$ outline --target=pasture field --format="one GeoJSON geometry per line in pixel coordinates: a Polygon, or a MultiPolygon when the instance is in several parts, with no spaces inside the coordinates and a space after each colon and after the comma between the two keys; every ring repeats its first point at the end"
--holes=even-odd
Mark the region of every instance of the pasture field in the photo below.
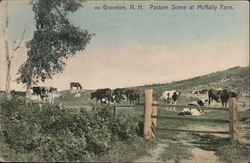
{"type": "MultiPolygon", "coordinates": [[[[162,161],[173,160],[178,161],[191,159],[195,155],[190,152],[185,152],[195,148],[206,152],[210,152],[211,156],[222,162],[226,162],[245,161],[250,159],[250,158],[246,153],[250,152],[250,138],[249,125],[250,121],[249,102],[249,97],[240,97],[238,105],[238,115],[241,126],[241,137],[239,145],[233,146],[237,152],[234,152],[229,142],[229,135],[225,133],[229,131],[228,121],[229,119],[228,112],[222,111],[206,111],[206,114],[199,116],[186,117],[178,116],[178,112],[171,111],[158,107],[158,122],[157,137],[151,147],[149,146],[145,149],[153,149],[163,142],[170,146],[160,151],[157,160],[162,161]],[[183,132],[171,130],[172,129],[203,131],[209,131],[213,133],[183,132]]],[[[81,93],[81,97],[69,97],[67,91],[63,92],[63,96],[67,96],[70,98],[64,99],[60,97],[56,99],[57,102],[62,103],[65,107],[69,107],[75,109],[83,105],[93,106],[98,105],[95,101],[90,99],[91,90],[87,90],[82,92],[81,93]]],[[[138,120],[143,121],[144,107],[143,105],[139,105],[124,107],[118,107],[130,104],[125,101],[120,104],[116,104],[116,114],[118,115],[123,114],[132,117],[138,118],[138,120]]],[[[131,150],[125,152],[127,157],[123,157],[118,154],[116,148],[108,154],[96,160],[102,160],[108,161],[113,160],[117,160],[121,161],[121,158],[131,161],[135,160],[144,161],[139,159],[143,155],[140,150],[138,152],[131,150]]],[[[178,104],[186,105],[190,102],[201,98],[206,99],[208,95],[204,94],[194,94],[184,91],[178,99],[178,104]]],[[[210,106],[220,107],[221,103],[212,102],[210,106]]],[[[150,153],[144,152],[145,156],[150,156],[150,153]]],[[[144,100],[143,94],[141,100],[142,104],[144,100]]],[[[121,154],[125,151],[118,150],[121,154]]],[[[141,89],[141,95],[143,93],[143,89],[141,89]]],[[[157,93],[155,97],[160,97],[157,93]]],[[[146,148],[142,144],[141,142],[142,148],[146,148]]],[[[120,145],[116,147],[120,149],[120,145]]],[[[127,145],[124,146],[125,150],[127,145]]]]}
{"type": "MultiPolygon", "coordinates": [[[[33,100],[33,104],[26,105],[21,101],[14,98],[12,102],[6,105],[1,94],[1,103],[0,107],[1,125],[0,130],[10,135],[11,138],[4,139],[5,135],[1,135],[0,140],[0,161],[44,161],[43,155],[55,161],[61,160],[76,161],[86,161],[141,162],[156,162],[160,161],[175,162],[250,162],[250,121],[249,98],[249,67],[243,68],[237,67],[229,70],[214,73],[181,81],[176,81],[165,84],[156,84],[135,87],[141,91],[140,105],[135,105],[129,106],[128,102],[124,101],[120,104],[114,104],[102,106],[96,103],[95,99],[90,100],[92,90],[73,91],[67,90],[57,92],[54,105],[43,104],[42,109],[33,100]],[[143,128],[144,102],[144,91],[147,89],[153,89],[154,95],[154,99],[160,103],[160,97],[163,91],[176,89],[182,92],[178,100],[178,104],[187,106],[189,102],[199,99],[207,99],[207,94],[193,94],[191,90],[197,90],[208,87],[225,88],[241,91],[238,106],[238,118],[240,121],[241,130],[240,141],[234,144],[229,143],[229,135],[224,133],[229,131],[228,118],[228,112],[222,111],[206,111],[205,115],[195,116],[179,116],[177,111],[169,111],[168,109],[158,107],[158,127],[156,130],[156,139],[149,141],[144,141],[142,135],[143,128]],[[81,137],[86,137],[91,144],[86,144],[87,141],[81,137]],[[39,142],[43,145],[39,147],[35,142],[39,142]],[[86,134],[79,137],[79,133],[86,133],[86,134]],[[33,148],[37,150],[28,151],[33,148]],[[204,132],[196,132],[194,131],[206,131],[204,132]],[[2,111],[5,109],[6,113],[2,111]]],[[[220,107],[220,103],[212,102],[210,106],[220,107]]],[[[19,95],[19,99],[25,99],[19,95]]]]}

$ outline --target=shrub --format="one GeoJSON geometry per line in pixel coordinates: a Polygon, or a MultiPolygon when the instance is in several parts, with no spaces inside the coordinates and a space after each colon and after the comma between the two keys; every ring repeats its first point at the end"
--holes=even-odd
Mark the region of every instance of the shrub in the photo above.
{"type": "MultiPolygon", "coordinates": [[[[40,108],[38,104],[25,104],[24,100],[15,97],[10,101],[2,101],[0,104],[1,109],[0,113],[1,119],[1,132],[3,137],[2,141],[8,144],[10,148],[21,154],[30,153],[34,152],[36,155],[37,153],[46,161],[86,161],[90,156],[104,154],[110,150],[117,140],[126,141],[131,141],[137,134],[138,127],[136,119],[131,119],[130,117],[123,115],[116,117],[109,106],[98,106],[89,111],[82,109],[79,111],[72,109],[60,109],[60,107],[56,105],[43,104],[40,108]]],[[[29,158],[33,158],[32,154],[29,158]]]]}
{"type": "Polygon", "coordinates": [[[239,144],[235,143],[231,144],[227,144],[219,148],[218,149],[216,153],[216,154],[220,156],[220,157],[223,162],[232,163],[244,162],[250,159],[249,152],[250,154],[250,149],[246,147],[246,145],[239,144]]]}

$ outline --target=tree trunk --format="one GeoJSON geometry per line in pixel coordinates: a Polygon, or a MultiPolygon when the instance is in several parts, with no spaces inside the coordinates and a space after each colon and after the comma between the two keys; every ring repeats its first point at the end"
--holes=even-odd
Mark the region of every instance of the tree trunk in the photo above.
{"type": "Polygon", "coordinates": [[[10,75],[11,59],[9,53],[8,37],[8,1],[6,0],[5,11],[6,12],[5,16],[6,18],[4,30],[5,44],[6,61],[7,68],[6,71],[6,82],[5,86],[6,90],[6,94],[7,100],[10,100],[11,99],[10,86],[11,77],[10,75]]]}
{"type": "Polygon", "coordinates": [[[27,104],[28,103],[30,98],[29,99],[30,95],[30,89],[31,85],[30,84],[26,84],[26,94],[25,103],[27,104]]]}

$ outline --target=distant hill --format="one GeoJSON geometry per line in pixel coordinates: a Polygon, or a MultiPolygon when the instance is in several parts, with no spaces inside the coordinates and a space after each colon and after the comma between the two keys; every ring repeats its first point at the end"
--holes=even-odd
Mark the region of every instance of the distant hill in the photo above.
{"type": "Polygon", "coordinates": [[[223,88],[235,91],[240,91],[242,95],[243,94],[245,95],[249,95],[249,66],[247,67],[241,67],[237,66],[239,67],[235,67],[225,70],[216,72],[201,76],[199,76],[191,78],[184,80],[176,81],[169,83],[154,84],[150,85],[138,86],[137,88],[141,89],[142,90],[149,89],[153,89],[157,94],[161,94],[164,90],[180,90],[183,92],[191,92],[195,90],[205,89],[216,88],[223,88]]]}
{"type": "MultiPolygon", "coordinates": [[[[140,90],[153,89],[156,94],[160,95],[163,91],[168,90],[181,90],[181,92],[190,93],[195,90],[205,89],[216,88],[224,88],[230,90],[236,91],[240,91],[241,95],[245,95],[249,96],[249,66],[247,67],[235,67],[225,70],[216,72],[201,76],[199,76],[183,80],[171,82],[172,83],[164,83],[148,85],[141,86],[137,86],[140,90]]],[[[57,92],[61,95],[64,94],[69,94],[69,90],[63,90],[65,91],[61,91],[57,92]]],[[[0,91],[0,95],[4,93],[4,91],[0,91]]],[[[21,94],[25,92],[17,92],[17,94],[21,94]]],[[[91,91],[90,89],[88,92],[91,91]]]]}

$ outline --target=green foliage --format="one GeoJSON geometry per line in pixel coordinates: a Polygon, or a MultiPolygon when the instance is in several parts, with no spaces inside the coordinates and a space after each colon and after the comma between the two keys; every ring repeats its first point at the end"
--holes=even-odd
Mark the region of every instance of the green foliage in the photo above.
{"type": "Polygon", "coordinates": [[[249,157],[250,149],[245,145],[240,144],[234,143],[236,144],[227,144],[222,146],[217,150],[216,154],[220,156],[221,160],[222,161],[227,163],[231,163],[246,162],[250,160],[250,155],[249,157]]]}
{"type": "MultiPolygon", "coordinates": [[[[137,123],[135,119],[130,120],[128,116],[115,116],[111,108],[107,106],[93,108],[92,110],[87,110],[83,108],[79,111],[71,109],[60,109],[60,107],[56,105],[43,104],[40,108],[38,104],[25,104],[24,100],[19,98],[13,97],[12,101],[2,101],[0,105],[1,131],[2,137],[1,142],[5,142],[11,150],[15,150],[20,156],[29,152],[31,161],[38,161],[33,157],[39,154],[40,160],[45,161],[85,161],[94,155],[101,155],[109,151],[117,141],[126,141],[134,140],[137,136],[137,123]]],[[[26,160],[20,159],[23,161],[28,161],[26,160]]]]}
{"type": "Polygon", "coordinates": [[[125,114],[120,114],[113,123],[112,126],[112,130],[114,134],[118,134],[117,135],[120,139],[121,140],[127,140],[127,142],[133,142],[134,135],[138,135],[140,134],[139,131],[140,131],[139,129],[138,120],[135,118],[133,118],[125,114]]]}
{"type": "Polygon", "coordinates": [[[30,85],[39,82],[39,80],[44,81],[47,79],[51,79],[53,75],[59,72],[63,71],[65,64],[64,60],[75,55],[77,51],[84,50],[91,38],[91,34],[90,34],[85,29],[85,31],[73,25],[68,19],[69,14],[77,11],[82,5],[82,0],[78,1],[74,0],[59,0],[55,1],[49,0],[34,0],[33,3],[33,10],[35,14],[36,30],[33,35],[32,40],[28,41],[26,45],[28,50],[27,55],[28,57],[26,62],[21,65],[18,72],[21,76],[16,80],[19,82],[30,85]]]}

